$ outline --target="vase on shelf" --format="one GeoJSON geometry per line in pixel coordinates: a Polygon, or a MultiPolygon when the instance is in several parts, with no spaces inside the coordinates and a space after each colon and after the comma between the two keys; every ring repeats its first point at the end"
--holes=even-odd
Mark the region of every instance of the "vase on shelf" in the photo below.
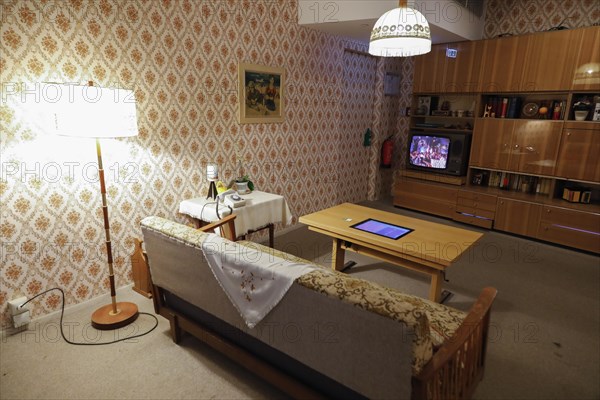
{"type": "Polygon", "coordinates": [[[588,113],[588,110],[575,110],[574,113],[576,122],[577,121],[585,121],[587,117],[588,113]]]}

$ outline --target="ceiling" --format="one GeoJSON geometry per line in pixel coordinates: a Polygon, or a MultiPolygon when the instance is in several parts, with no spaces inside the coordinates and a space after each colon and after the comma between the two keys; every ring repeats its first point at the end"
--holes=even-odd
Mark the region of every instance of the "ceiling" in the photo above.
{"type": "MultiPolygon", "coordinates": [[[[299,0],[299,24],[308,27],[336,35],[367,43],[369,42],[371,30],[379,17],[397,6],[397,0],[340,0],[335,3],[325,0],[299,0]]],[[[482,39],[484,22],[484,0],[409,0],[409,6],[414,9],[420,11],[427,20],[431,31],[432,43],[437,44],[482,39]]]]}
{"type": "MultiPolygon", "coordinates": [[[[303,25],[311,28],[332,34],[345,37],[363,42],[368,43],[371,31],[377,19],[369,19],[349,21],[342,21],[327,23],[309,24],[303,25]]],[[[457,42],[468,40],[463,37],[430,23],[431,36],[433,44],[457,42]]]]}

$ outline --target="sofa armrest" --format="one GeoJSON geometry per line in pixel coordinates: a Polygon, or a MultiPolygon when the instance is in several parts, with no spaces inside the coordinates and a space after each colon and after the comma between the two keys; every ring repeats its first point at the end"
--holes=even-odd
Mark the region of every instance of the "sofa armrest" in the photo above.
{"type": "Polygon", "coordinates": [[[413,377],[413,400],[438,399],[450,398],[457,399],[467,399],[471,397],[478,383],[483,376],[487,343],[487,337],[490,319],[491,307],[497,293],[496,288],[488,287],[483,289],[479,297],[463,322],[455,333],[434,355],[417,376],[413,377]]]}
{"type": "Polygon", "coordinates": [[[221,228],[223,237],[232,241],[236,241],[236,236],[234,220],[235,220],[236,216],[235,214],[231,214],[219,220],[204,226],[198,229],[199,231],[206,232],[210,232],[214,233],[215,228],[221,228]]]}

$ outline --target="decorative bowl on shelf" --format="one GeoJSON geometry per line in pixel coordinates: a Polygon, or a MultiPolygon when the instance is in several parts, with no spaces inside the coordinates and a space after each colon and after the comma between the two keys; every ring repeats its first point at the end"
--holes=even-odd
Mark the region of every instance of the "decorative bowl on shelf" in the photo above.
{"type": "Polygon", "coordinates": [[[538,113],[539,107],[537,103],[530,102],[532,103],[529,103],[525,104],[522,110],[522,115],[528,118],[530,118],[534,117],[538,113]]]}
{"type": "Polygon", "coordinates": [[[587,117],[588,113],[588,110],[575,110],[574,112],[574,116],[576,121],[585,121],[587,117]]]}
{"type": "Polygon", "coordinates": [[[591,106],[590,102],[584,99],[578,101],[573,105],[574,115],[576,121],[585,121],[588,115],[591,106]]]}

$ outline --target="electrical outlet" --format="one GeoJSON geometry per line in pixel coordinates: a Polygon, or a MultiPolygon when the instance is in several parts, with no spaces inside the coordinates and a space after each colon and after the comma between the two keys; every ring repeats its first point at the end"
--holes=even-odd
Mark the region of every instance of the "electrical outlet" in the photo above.
{"type": "Polygon", "coordinates": [[[18,328],[22,327],[26,325],[30,322],[30,311],[26,306],[22,305],[27,301],[27,297],[21,297],[9,301],[9,311],[11,315],[14,327],[14,328],[18,328]]]}
{"type": "Polygon", "coordinates": [[[22,305],[27,301],[27,298],[23,296],[9,301],[8,303],[9,307],[9,311],[12,317],[13,316],[22,313],[28,310],[27,307],[23,307],[22,305]]]}

